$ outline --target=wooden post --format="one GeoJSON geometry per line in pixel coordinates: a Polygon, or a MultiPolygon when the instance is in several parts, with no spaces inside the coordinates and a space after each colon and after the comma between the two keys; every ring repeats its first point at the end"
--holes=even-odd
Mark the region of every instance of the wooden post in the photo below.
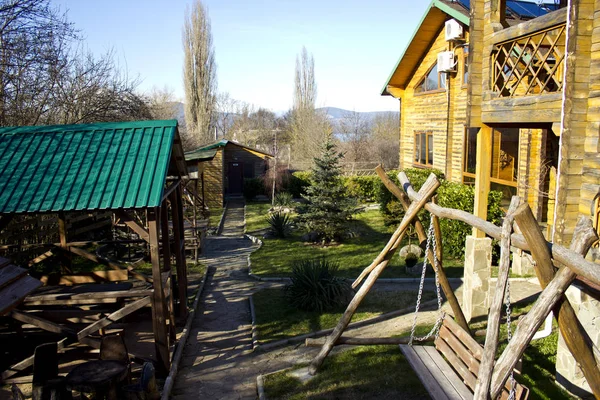
{"type": "Polygon", "coordinates": [[[147,211],[150,250],[150,254],[152,266],[153,286],[154,289],[152,299],[152,317],[157,363],[158,370],[164,375],[168,373],[170,365],[168,342],[167,327],[166,323],[167,309],[161,276],[160,258],[159,243],[160,239],[158,222],[159,214],[158,208],[152,208],[147,211]]]}
{"type": "Polygon", "coordinates": [[[488,396],[494,364],[494,360],[498,344],[501,311],[505,292],[510,270],[510,239],[514,217],[514,213],[518,206],[521,200],[518,196],[513,196],[509,209],[502,225],[501,254],[497,283],[489,314],[484,350],[480,364],[477,382],[474,393],[474,400],[486,400],[488,396]]]}
{"type": "MultiPolygon", "coordinates": [[[[487,218],[488,194],[490,190],[492,140],[493,128],[483,124],[478,134],[476,152],[476,171],[475,188],[474,211],[474,215],[484,220],[487,218]]],[[[485,232],[473,228],[473,236],[477,238],[481,238],[485,237],[485,232]]]]}
{"type": "Polygon", "coordinates": [[[179,298],[179,316],[183,319],[187,318],[188,309],[187,306],[187,288],[188,284],[187,279],[187,268],[185,256],[185,248],[182,199],[182,188],[181,186],[171,194],[171,202],[173,222],[173,228],[175,244],[175,253],[177,273],[177,279],[179,298]]]}
{"type": "MultiPolygon", "coordinates": [[[[61,248],[67,250],[67,226],[66,217],[63,212],[58,212],[58,223],[60,243],[61,248]]],[[[67,252],[63,252],[60,258],[61,268],[63,273],[68,272],[66,273],[71,273],[71,258],[67,254],[67,252]]]]}
{"type": "MultiPolygon", "coordinates": [[[[567,347],[581,367],[583,373],[595,396],[600,398],[600,370],[593,353],[593,345],[587,333],[579,321],[569,300],[565,297],[562,302],[554,311],[555,316],[567,347]]],[[[530,208],[525,203],[519,210],[517,222],[523,228],[523,234],[528,242],[532,245],[531,253],[536,263],[534,267],[542,288],[546,287],[554,276],[555,272],[553,268],[548,268],[551,264],[551,254],[548,248],[548,244],[541,233],[530,208]]],[[[597,236],[588,218],[583,217],[578,221],[571,246],[572,250],[585,255],[592,244],[597,240],[597,236]]],[[[575,273],[571,272],[571,277],[575,279],[575,273]]]]}
{"type": "Polygon", "coordinates": [[[377,266],[369,275],[364,283],[351,301],[334,330],[329,336],[318,355],[314,358],[309,367],[309,374],[314,375],[336,343],[349,323],[357,308],[371,288],[380,274],[384,270],[395,251],[390,251],[397,240],[405,231],[420,210],[433,194],[440,184],[435,175],[431,174],[420,190],[421,200],[411,204],[399,226],[392,236],[383,250],[376,258],[374,262],[377,266]]]}
{"type": "MultiPolygon", "coordinates": [[[[496,398],[499,394],[510,373],[522,355],[535,333],[549,313],[559,302],[563,297],[564,292],[575,278],[575,274],[569,268],[563,267],[547,285],[527,315],[521,319],[511,341],[496,363],[493,374],[490,394],[492,398],[496,398]]],[[[571,246],[572,251],[586,252],[593,242],[595,234],[586,229],[576,229],[571,246]]],[[[514,216],[524,235],[526,230],[532,231],[530,224],[523,224],[522,215],[525,221],[529,219],[522,211],[526,207],[520,208],[514,216]]],[[[536,259],[537,268],[554,270],[552,265],[540,265],[536,259]]],[[[531,248],[535,248],[536,242],[528,243],[531,248]]],[[[533,227],[539,233],[539,228],[536,223],[533,227]]],[[[529,231],[528,236],[535,237],[529,231]]],[[[544,247],[547,248],[547,244],[544,239],[544,247]]],[[[532,214],[531,218],[535,221],[532,214]]]]}
{"type": "Polygon", "coordinates": [[[170,237],[169,232],[169,217],[168,213],[167,200],[163,198],[160,215],[161,225],[161,235],[163,254],[163,261],[162,276],[165,294],[167,301],[169,317],[169,336],[172,342],[176,339],[175,321],[174,312],[173,283],[171,267],[170,237]]]}

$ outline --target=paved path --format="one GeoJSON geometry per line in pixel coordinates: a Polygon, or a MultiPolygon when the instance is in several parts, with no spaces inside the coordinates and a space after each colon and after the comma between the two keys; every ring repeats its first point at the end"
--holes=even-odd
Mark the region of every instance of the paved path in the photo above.
{"type": "MultiPolygon", "coordinates": [[[[319,348],[307,348],[301,345],[290,346],[265,352],[252,353],[251,326],[248,298],[252,293],[270,284],[255,281],[247,276],[248,255],[257,248],[251,241],[243,237],[244,227],[244,201],[230,202],[221,236],[207,238],[206,251],[201,260],[209,266],[209,273],[200,308],[196,314],[171,398],[176,400],[191,399],[256,399],[256,377],[260,374],[275,371],[301,363],[308,363],[318,352],[319,348]]],[[[410,314],[352,331],[352,335],[367,337],[386,336],[408,331],[413,321],[410,314]]],[[[512,297],[516,300],[538,291],[539,287],[524,282],[513,285],[514,291],[512,297]]],[[[437,312],[422,312],[419,317],[419,324],[432,323],[437,317],[437,312]]],[[[402,290],[405,286],[381,284],[381,290],[402,290]]],[[[412,284],[405,289],[416,289],[412,284]]],[[[346,347],[341,345],[336,351],[346,347]]]]}

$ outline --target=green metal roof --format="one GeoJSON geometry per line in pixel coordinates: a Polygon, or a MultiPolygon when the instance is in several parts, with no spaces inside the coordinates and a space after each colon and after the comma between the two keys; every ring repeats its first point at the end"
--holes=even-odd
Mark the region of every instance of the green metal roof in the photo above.
{"type": "Polygon", "coordinates": [[[173,149],[174,138],[178,137],[176,120],[150,121],[52,126],[0,128],[0,213],[27,213],[106,209],[155,207],[160,205],[173,149]]]}
{"type": "Polygon", "coordinates": [[[187,161],[205,161],[212,160],[215,156],[217,152],[217,151],[216,147],[215,149],[211,149],[205,150],[201,149],[197,149],[193,151],[187,152],[184,154],[186,162],[187,161]]]}
{"type": "Polygon", "coordinates": [[[220,140],[220,141],[200,147],[194,150],[185,153],[185,161],[202,160],[209,160],[213,158],[219,148],[224,148],[229,144],[240,147],[249,151],[256,152],[268,157],[273,157],[273,155],[269,153],[247,146],[241,144],[237,142],[225,139],[220,140]]]}

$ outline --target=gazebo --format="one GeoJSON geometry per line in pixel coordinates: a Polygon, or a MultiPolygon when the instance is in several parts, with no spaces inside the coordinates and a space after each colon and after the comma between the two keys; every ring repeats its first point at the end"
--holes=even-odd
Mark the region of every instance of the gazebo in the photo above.
{"type": "MultiPolygon", "coordinates": [[[[176,120],[163,120],[76,125],[11,127],[0,129],[0,232],[13,223],[33,215],[56,216],[58,231],[57,242],[19,243],[20,247],[30,246],[39,249],[38,256],[30,261],[30,266],[53,254],[66,266],[73,254],[121,271],[126,275],[145,282],[146,287],[138,290],[115,290],[115,285],[98,285],[107,289],[89,292],[73,290],[73,286],[51,291],[41,288],[1,307],[2,315],[8,315],[19,321],[65,336],[58,347],[79,341],[97,347],[98,341],[90,336],[134,311],[151,304],[156,363],[159,370],[167,371],[170,365],[169,346],[175,339],[175,305],[178,300],[180,317],[187,316],[187,271],[184,249],[182,191],[181,183],[187,172],[176,120]],[[137,235],[139,241],[147,242],[152,266],[152,277],[147,277],[135,270],[94,254],[84,247],[93,241],[70,241],[69,221],[100,213],[111,213],[137,235]],[[104,303],[115,298],[122,308],[78,331],[20,309],[20,304],[66,304],[73,306],[94,302],[104,303]],[[176,287],[171,261],[175,259],[176,287]]],[[[33,364],[32,356],[1,374],[4,380],[33,364]]],[[[0,281],[0,303],[4,288],[0,281]]],[[[9,249],[11,245],[4,245],[0,249],[9,249]]],[[[94,244],[111,242],[101,241],[94,244]]]]}

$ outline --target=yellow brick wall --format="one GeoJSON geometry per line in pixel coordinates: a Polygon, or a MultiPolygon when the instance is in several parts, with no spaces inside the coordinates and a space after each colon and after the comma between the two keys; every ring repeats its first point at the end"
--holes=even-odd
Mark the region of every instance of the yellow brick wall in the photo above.
{"type": "Polygon", "coordinates": [[[204,190],[206,198],[205,200],[208,207],[223,207],[223,180],[224,176],[223,159],[223,148],[220,148],[213,159],[205,162],[204,181],[205,186],[204,190]]]}

